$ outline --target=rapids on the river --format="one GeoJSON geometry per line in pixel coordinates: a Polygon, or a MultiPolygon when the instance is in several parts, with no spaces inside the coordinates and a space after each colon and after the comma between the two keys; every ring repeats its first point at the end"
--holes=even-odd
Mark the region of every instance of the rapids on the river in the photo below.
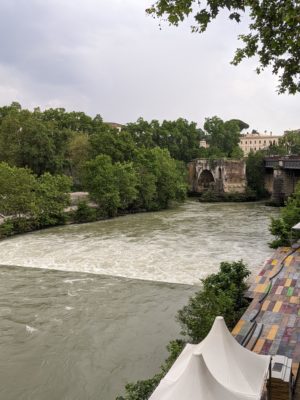
{"type": "Polygon", "coordinates": [[[180,328],[175,321],[175,312],[186,303],[188,298],[197,288],[200,279],[217,270],[221,261],[243,259],[253,272],[257,272],[264,260],[272,254],[267,244],[271,239],[268,229],[270,216],[278,215],[278,210],[256,203],[230,203],[202,204],[196,201],[189,201],[179,207],[168,211],[130,215],[114,219],[87,224],[58,227],[14,237],[0,242],[0,400],[113,400],[121,393],[126,382],[150,377],[155,373],[166,356],[165,346],[169,340],[179,336],[180,328]]]}

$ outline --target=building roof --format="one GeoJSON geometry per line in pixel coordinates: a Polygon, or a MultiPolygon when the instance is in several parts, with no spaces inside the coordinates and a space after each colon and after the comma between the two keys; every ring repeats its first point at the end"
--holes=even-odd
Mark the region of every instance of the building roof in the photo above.
{"type": "Polygon", "coordinates": [[[107,122],[105,123],[111,126],[111,127],[118,128],[123,128],[125,125],[113,122],[107,122]]]}

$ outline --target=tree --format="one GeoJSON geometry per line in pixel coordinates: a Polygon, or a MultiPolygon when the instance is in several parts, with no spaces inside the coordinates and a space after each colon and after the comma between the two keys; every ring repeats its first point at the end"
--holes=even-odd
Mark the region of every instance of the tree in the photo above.
{"type": "Polygon", "coordinates": [[[191,28],[193,32],[205,32],[208,26],[218,15],[223,9],[227,10],[229,19],[239,23],[244,14],[250,14],[249,33],[238,36],[245,47],[237,49],[232,64],[237,65],[244,59],[256,56],[258,60],[257,74],[270,65],[274,74],[279,76],[279,93],[287,92],[293,94],[300,91],[300,48],[299,44],[300,36],[300,1],[288,0],[209,0],[205,2],[200,0],[158,0],[147,10],[148,14],[161,18],[165,18],[170,24],[177,26],[191,15],[194,19],[194,24],[191,28]]]}
{"type": "Polygon", "coordinates": [[[0,213],[16,217],[21,217],[25,215],[30,216],[34,215],[36,211],[35,201],[36,197],[35,191],[36,187],[36,181],[35,177],[29,169],[19,168],[10,166],[6,163],[0,163],[0,213]]]}
{"type": "Polygon", "coordinates": [[[113,216],[117,215],[117,209],[121,206],[121,202],[118,185],[115,174],[115,169],[110,157],[106,155],[98,155],[96,158],[85,163],[83,173],[83,179],[84,185],[89,192],[92,199],[97,203],[104,215],[113,216]]]}
{"type": "Polygon", "coordinates": [[[63,172],[64,164],[66,160],[67,144],[70,137],[70,130],[65,128],[59,129],[55,121],[42,119],[43,113],[36,109],[33,113],[27,110],[23,110],[13,103],[10,107],[0,109],[0,160],[19,167],[30,167],[38,176],[47,171],[53,173],[59,173],[63,172]]]}
{"type": "Polygon", "coordinates": [[[296,186],[295,191],[288,199],[285,207],[281,209],[279,218],[272,218],[270,228],[270,232],[275,236],[275,240],[270,243],[271,248],[276,248],[280,246],[289,246],[291,238],[299,238],[299,234],[296,232],[292,232],[292,227],[300,221],[300,182],[296,186]]]}
{"type": "Polygon", "coordinates": [[[51,128],[48,127],[43,123],[29,116],[22,124],[20,135],[19,162],[19,166],[30,168],[35,174],[40,175],[46,171],[56,172],[55,163],[55,146],[51,134],[51,128]]]}
{"type": "Polygon", "coordinates": [[[205,338],[211,327],[216,316],[222,314],[230,330],[233,328],[236,322],[241,316],[248,304],[244,297],[244,293],[247,288],[245,281],[250,274],[246,265],[241,261],[236,262],[221,262],[219,273],[209,275],[208,277],[202,280],[203,288],[190,298],[189,302],[178,314],[178,319],[182,327],[182,334],[188,337],[188,340],[197,343],[205,338]]]}
{"type": "Polygon", "coordinates": [[[136,145],[134,142],[133,138],[129,132],[123,131],[119,132],[115,129],[107,125],[103,125],[103,127],[94,131],[89,137],[90,147],[90,157],[93,158],[100,154],[105,154],[111,157],[112,161],[115,162],[131,161],[133,159],[136,149],[136,145]]]}
{"type": "Polygon", "coordinates": [[[149,148],[158,147],[167,149],[172,157],[173,158],[187,162],[194,158],[199,157],[201,152],[199,148],[199,142],[204,133],[204,132],[198,129],[195,122],[189,122],[181,117],[175,121],[170,121],[164,120],[161,125],[157,120],[153,120],[149,123],[141,118],[135,123],[131,123],[126,126],[125,130],[130,133],[137,146],[149,148]]]}
{"type": "Polygon", "coordinates": [[[74,133],[68,143],[68,152],[67,150],[70,170],[75,184],[79,184],[80,180],[80,176],[81,170],[85,162],[88,161],[90,152],[91,151],[90,147],[89,136],[85,133],[74,133]]]}
{"type": "Polygon", "coordinates": [[[183,201],[186,195],[186,183],[181,168],[177,163],[170,155],[168,150],[156,147],[152,149],[144,149],[139,152],[135,163],[136,169],[140,177],[139,188],[139,207],[148,210],[158,210],[168,208],[171,201],[183,201]]]}
{"type": "Polygon", "coordinates": [[[246,174],[248,186],[251,189],[255,192],[258,199],[266,197],[267,193],[264,183],[265,176],[264,159],[265,155],[264,151],[259,151],[255,152],[251,151],[248,155],[246,162],[246,174]]]}
{"type": "Polygon", "coordinates": [[[211,147],[210,152],[215,152],[219,157],[218,150],[225,156],[228,157],[232,156],[232,151],[238,147],[240,136],[240,130],[238,122],[236,120],[232,120],[225,122],[220,118],[216,116],[210,118],[206,118],[204,128],[208,136],[207,140],[209,141],[211,147]]]}
{"type": "Polygon", "coordinates": [[[279,147],[282,148],[283,152],[288,155],[292,154],[296,155],[300,154],[300,132],[298,131],[287,131],[284,136],[279,139],[279,147]]]}
{"type": "Polygon", "coordinates": [[[130,162],[122,163],[119,162],[114,165],[115,172],[114,172],[118,187],[119,194],[120,198],[120,208],[124,210],[128,209],[129,207],[133,205],[134,201],[137,199],[138,195],[137,184],[138,186],[138,177],[133,165],[134,164],[130,162]]]}
{"type": "Polygon", "coordinates": [[[38,222],[41,227],[50,226],[62,223],[65,219],[64,209],[70,205],[70,198],[69,194],[72,182],[69,177],[62,175],[52,175],[49,173],[45,173],[37,179],[36,189],[35,190],[37,211],[35,216],[38,222]]]}
{"type": "Polygon", "coordinates": [[[236,122],[238,125],[241,132],[244,129],[248,129],[249,127],[250,126],[246,123],[238,119],[232,119],[227,122],[236,122]]]}

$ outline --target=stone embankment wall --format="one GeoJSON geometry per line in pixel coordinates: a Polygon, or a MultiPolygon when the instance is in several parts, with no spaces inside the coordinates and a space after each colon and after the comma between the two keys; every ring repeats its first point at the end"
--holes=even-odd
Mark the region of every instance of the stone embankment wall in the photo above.
{"type": "Polygon", "coordinates": [[[189,188],[190,192],[200,194],[210,189],[220,194],[225,193],[244,193],[246,189],[246,165],[244,160],[233,160],[219,159],[215,160],[203,159],[197,159],[192,161],[188,164],[189,176],[188,174],[189,188]]]}

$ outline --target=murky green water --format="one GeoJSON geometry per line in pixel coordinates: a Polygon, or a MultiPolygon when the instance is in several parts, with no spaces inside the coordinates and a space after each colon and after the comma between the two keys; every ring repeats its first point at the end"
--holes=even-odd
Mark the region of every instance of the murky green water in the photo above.
{"type": "Polygon", "coordinates": [[[175,313],[187,300],[196,288],[189,286],[198,282],[200,277],[216,270],[220,261],[243,259],[248,262],[254,272],[272,252],[266,247],[270,237],[268,232],[269,216],[277,214],[277,210],[258,204],[201,204],[197,202],[189,202],[177,209],[164,212],[134,215],[96,223],[56,228],[16,237],[0,242],[0,374],[0,399],[11,400],[111,400],[122,391],[125,382],[152,376],[166,355],[164,347],[169,340],[178,336],[179,328],[174,319],[175,313]]]}

